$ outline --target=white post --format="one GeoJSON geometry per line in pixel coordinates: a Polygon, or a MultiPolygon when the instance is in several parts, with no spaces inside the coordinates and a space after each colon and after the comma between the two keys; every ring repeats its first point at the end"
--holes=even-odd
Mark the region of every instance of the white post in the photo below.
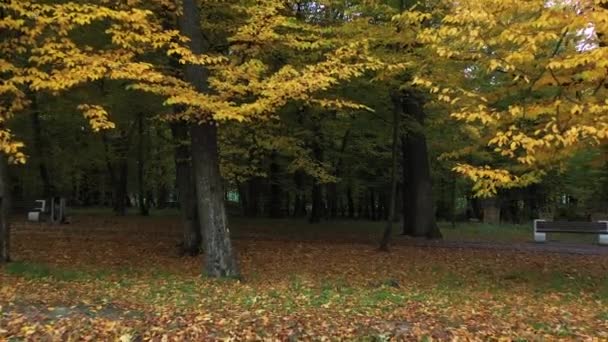
{"type": "Polygon", "coordinates": [[[534,231],[534,241],[537,242],[545,242],[546,240],[546,233],[543,233],[537,232],[537,223],[540,222],[544,222],[547,220],[541,219],[535,219],[533,223],[534,231]]]}
{"type": "MultiPolygon", "coordinates": [[[[598,236],[598,241],[599,245],[608,245],[608,231],[606,233],[600,234],[598,236]]],[[[604,224],[605,224],[608,230],[608,221],[597,221],[604,224]]]]}

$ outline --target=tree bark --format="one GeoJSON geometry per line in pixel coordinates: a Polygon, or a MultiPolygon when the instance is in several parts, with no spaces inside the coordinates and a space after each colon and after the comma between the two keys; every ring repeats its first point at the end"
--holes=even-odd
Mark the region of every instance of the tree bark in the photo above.
{"type": "Polygon", "coordinates": [[[402,174],[403,180],[402,203],[402,213],[403,217],[402,228],[402,235],[413,235],[411,217],[410,211],[411,211],[410,205],[411,189],[411,180],[409,180],[409,165],[408,150],[409,152],[408,143],[408,139],[406,134],[401,135],[401,145],[402,151],[401,155],[402,161],[402,174]]]}
{"type": "Polygon", "coordinates": [[[260,204],[259,206],[260,192],[260,178],[256,176],[247,180],[246,185],[247,189],[246,190],[246,216],[251,217],[255,217],[258,215],[260,204]]]}
{"type": "Polygon", "coordinates": [[[310,223],[317,223],[321,221],[323,200],[322,199],[322,190],[321,185],[315,179],[312,188],[312,192],[311,196],[312,200],[312,205],[311,214],[309,219],[310,223]]]}
{"type": "Polygon", "coordinates": [[[293,217],[306,217],[306,201],[304,183],[304,173],[299,170],[294,173],[294,181],[296,188],[296,192],[294,200],[294,210],[293,217]]]}
{"type": "Polygon", "coordinates": [[[282,197],[283,199],[281,184],[280,173],[279,165],[277,159],[277,151],[272,151],[270,158],[271,158],[269,179],[270,183],[270,192],[268,210],[270,218],[280,218],[283,216],[282,207],[282,197]]]}
{"type": "Polygon", "coordinates": [[[375,192],[373,188],[370,188],[369,207],[370,208],[369,215],[369,219],[373,221],[375,221],[377,217],[376,201],[375,196],[375,192]]]}
{"type": "Polygon", "coordinates": [[[144,173],[145,166],[144,153],[144,117],[143,113],[139,113],[137,118],[138,122],[138,152],[137,150],[138,158],[138,186],[139,200],[138,202],[140,215],[144,216],[148,216],[149,212],[147,204],[145,198],[146,197],[144,173]]]}
{"type": "Polygon", "coordinates": [[[349,185],[347,188],[347,198],[348,212],[348,216],[350,219],[354,219],[355,215],[355,210],[353,197],[352,192],[352,187],[349,185]]]}
{"type": "MultiPolygon", "coordinates": [[[[206,254],[204,272],[211,277],[240,277],[228,229],[224,198],[224,194],[220,172],[217,129],[216,123],[209,117],[207,122],[193,125],[190,131],[196,193],[199,222],[203,230],[204,249],[206,254]]],[[[196,0],[182,0],[182,14],[179,21],[181,33],[190,39],[190,48],[195,53],[203,53],[205,49],[202,33],[200,12],[196,0]]],[[[189,82],[200,92],[205,92],[209,91],[207,81],[208,75],[207,70],[201,65],[186,65],[185,70],[185,79],[189,82]]]]}
{"type": "MultiPolygon", "coordinates": [[[[323,204],[322,185],[317,181],[319,180],[314,179],[312,189],[312,205],[311,214],[309,219],[310,223],[316,223],[320,222],[323,214],[323,204]]],[[[322,163],[323,159],[323,151],[321,147],[320,142],[317,141],[313,147],[313,152],[316,160],[322,163]]],[[[315,130],[318,132],[318,129],[315,130]]]]}
{"type": "Polygon", "coordinates": [[[413,92],[408,92],[403,100],[405,111],[408,114],[417,122],[420,129],[416,129],[409,132],[407,136],[408,176],[408,205],[409,226],[408,228],[413,236],[424,236],[428,238],[441,238],[441,234],[435,220],[434,203],[432,193],[432,189],[428,151],[425,134],[422,130],[424,126],[425,114],[423,107],[423,101],[418,95],[413,92]]]}
{"type": "Polygon", "coordinates": [[[176,143],[174,151],[176,174],[176,182],[182,219],[183,231],[183,240],[181,244],[181,254],[193,256],[198,255],[201,251],[202,236],[197,213],[197,207],[195,199],[195,195],[194,184],[192,175],[191,154],[188,141],[189,140],[187,123],[182,122],[170,124],[173,138],[176,143]]]}
{"type": "Polygon", "coordinates": [[[50,178],[47,164],[46,147],[46,141],[44,141],[42,131],[42,124],[40,118],[40,113],[38,109],[36,94],[31,94],[31,118],[33,134],[33,146],[38,162],[39,173],[43,188],[43,197],[48,200],[54,195],[54,189],[50,178]]]}
{"type": "Polygon", "coordinates": [[[10,212],[10,192],[8,172],[8,165],[7,158],[3,153],[0,156],[0,263],[10,262],[10,222],[9,218],[10,212]]]}
{"type": "Polygon", "coordinates": [[[122,216],[126,215],[127,208],[128,204],[128,189],[128,163],[126,159],[121,159],[119,163],[119,170],[118,181],[115,185],[115,194],[116,194],[114,206],[114,211],[117,215],[122,216]]]}
{"type": "Polygon", "coordinates": [[[130,128],[128,132],[120,132],[118,137],[109,139],[106,134],[102,134],[102,138],[104,146],[107,170],[110,177],[113,198],[112,200],[113,210],[116,215],[121,216],[126,215],[128,188],[128,163],[127,156],[129,149],[130,139],[132,130],[130,128]],[[111,153],[110,149],[114,151],[116,162],[111,161],[111,153]]]}
{"type": "Polygon", "coordinates": [[[239,273],[230,237],[225,209],[223,186],[219,168],[219,161],[217,139],[217,128],[214,123],[199,125],[192,125],[191,132],[193,161],[195,173],[196,192],[200,226],[203,228],[204,249],[206,253],[205,274],[211,277],[238,277],[239,273]]]}
{"type": "Polygon", "coordinates": [[[393,110],[392,152],[390,178],[391,176],[390,192],[391,190],[388,206],[389,212],[386,225],[380,245],[380,250],[385,251],[389,251],[389,244],[393,229],[393,224],[395,219],[397,190],[397,162],[399,134],[401,110],[400,111],[401,103],[401,96],[394,96],[393,100],[395,103],[395,107],[393,110]]]}

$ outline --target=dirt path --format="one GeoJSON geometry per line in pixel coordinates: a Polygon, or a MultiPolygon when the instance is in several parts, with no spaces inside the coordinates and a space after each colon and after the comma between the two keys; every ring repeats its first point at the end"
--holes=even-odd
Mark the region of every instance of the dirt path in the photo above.
{"type": "Polygon", "coordinates": [[[415,239],[403,237],[399,237],[395,239],[394,243],[398,245],[405,245],[418,247],[439,248],[472,249],[486,249],[527,252],[555,253],[564,254],[593,255],[608,255],[608,246],[602,246],[595,244],[573,243],[550,241],[543,243],[528,242],[526,243],[509,243],[487,242],[480,241],[476,242],[468,241],[422,240],[424,239],[415,239]]]}

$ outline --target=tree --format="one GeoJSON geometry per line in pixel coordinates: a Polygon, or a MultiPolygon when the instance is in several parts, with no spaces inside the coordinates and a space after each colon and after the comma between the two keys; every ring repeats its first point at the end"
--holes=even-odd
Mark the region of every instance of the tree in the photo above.
{"type": "Polygon", "coordinates": [[[608,136],[608,130],[605,80],[606,76],[606,49],[602,44],[608,14],[601,2],[584,1],[578,2],[559,1],[548,4],[544,1],[488,1],[460,1],[456,7],[447,2],[437,8],[441,13],[440,25],[420,30],[418,39],[427,45],[441,61],[415,79],[414,84],[426,87],[448,106],[452,117],[459,121],[478,137],[478,146],[494,155],[491,162],[479,166],[462,160],[454,169],[474,180],[476,194],[488,196],[495,194],[499,188],[529,185],[540,181],[547,171],[560,166],[576,151],[594,145],[603,144],[608,136]]]}

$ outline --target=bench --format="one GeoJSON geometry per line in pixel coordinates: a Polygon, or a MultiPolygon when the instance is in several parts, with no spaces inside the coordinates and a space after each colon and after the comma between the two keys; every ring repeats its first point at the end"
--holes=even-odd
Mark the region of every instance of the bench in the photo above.
{"type": "Polygon", "coordinates": [[[65,223],[66,219],[65,213],[66,205],[66,199],[59,197],[54,197],[49,200],[36,200],[34,203],[33,208],[28,211],[27,215],[28,221],[39,222],[43,221],[47,221],[52,224],[65,223]]]}
{"type": "Polygon", "coordinates": [[[567,233],[590,234],[598,235],[598,243],[601,245],[608,245],[608,221],[586,222],[556,221],[551,221],[536,219],[538,220],[534,220],[534,240],[537,242],[546,242],[546,233],[567,233]]]}
{"type": "Polygon", "coordinates": [[[29,221],[39,222],[42,220],[42,216],[47,212],[46,200],[36,200],[34,203],[34,207],[28,211],[27,217],[29,221]]]}

